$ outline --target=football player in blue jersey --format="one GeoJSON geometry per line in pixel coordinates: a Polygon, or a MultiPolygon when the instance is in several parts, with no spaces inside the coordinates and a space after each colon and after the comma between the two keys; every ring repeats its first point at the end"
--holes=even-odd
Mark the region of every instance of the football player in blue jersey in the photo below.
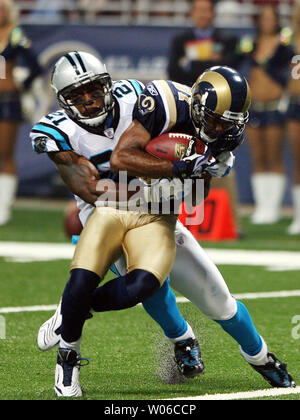
{"type": "MultiPolygon", "coordinates": [[[[137,95],[137,102],[129,104],[130,100],[121,101],[114,95],[115,103],[110,110],[102,114],[103,118],[100,124],[93,126],[93,119],[101,115],[103,102],[98,111],[99,91],[109,95],[109,84],[103,87],[94,84],[87,76],[88,63],[85,56],[77,53],[64,58],[66,84],[58,87],[60,73],[56,65],[52,81],[56,88],[57,95],[63,100],[65,110],[59,131],[55,134],[56,123],[36,126],[32,131],[33,144],[36,150],[47,152],[57,165],[63,178],[70,189],[87,203],[94,203],[98,192],[96,186],[98,175],[91,163],[94,154],[86,149],[87,144],[95,150],[110,136],[113,121],[116,142],[111,144],[112,152],[110,162],[112,171],[127,170],[130,175],[158,178],[165,177],[192,178],[197,167],[197,176],[203,176],[208,191],[210,176],[225,176],[234,162],[232,152],[242,141],[250,100],[248,85],[244,78],[233,69],[222,67],[209,69],[200,76],[192,90],[185,86],[165,81],[154,81],[137,95]],[[202,156],[195,153],[174,164],[168,161],[158,161],[145,152],[145,147],[151,138],[170,130],[199,136],[208,144],[217,162],[210,167],[202,156]],[[122,130],[118,130],[122,117],[130,114],[122,130]],[[79,79],[81,75],[86,77],[86,83],[83,87],[79,79]],[[70,73],[74,72],[72,80],[70,73]]],[[[82,327],[91,309],[97,311],[123,309],[141,301],[148,312],[162,327],[166,335],[175,340],[175,355],[177,363],[185,375],[202,372],[203,368],[198,345],[192,332],[175,307],[174,297],[166,282],[154,293],[144,288],[145,279],[137,278],[134,263],[131,278],[126,277],[126,264],[118,259],[117,264],[121,276],[96,289],[100,279],[97,259],[101,259],[103,253],[112,253],[99,245],[97,226],[105,224],[103,215],[90,206],[89,215],[81,218],[85,225],[73,262],[71,276],[64,292],[62,304],[54,316],[41,327],[39,334],[40,349],[47,350],[60,341],[55,388],[57,395],[81,395],[79,380],[79,369],[80,361],[79,346],[82,327]],[[71,370],[72,374],[67,385],[62,380],[71,370]],[[91,261],[91,253],[94,260],[92,265],[87,266],[91,261]]],[[[244,359],[273,386],[294,387],[294,382],[283,364],[268,349],[266,344],[256,330],[246,307],[231,296],[222,276],[187,229],[178,222],[176,226],[177,249],[174,263],[171,269],[170,280],[173,287],[193,302],[208,317],[214,320],[239,343],[244,359]]],[[[129,88],[128,84],[121,82],[124,98],[129,88]]],[[[110,224],[108,234],[117,236],[116,230],[110,224]]],[[[130,250],[142,246],[142,236],[130,250]]],[[[117,260],[117,254],[108,259],[112,262],[117,260]]],[[[49,121],[54,121],[58,117],[48,116],[49,121]]],[[[155,239],[155,233],[149,231],[151,239],[155,239]]],[[[160,236],[155,244],[160,248],[160,236]]],[[[146,250],[146,264],[150,257],[146,250]]]]}
{"type": "MultiPolygon", "coordinates": [[[[153,81],[148,83],[135,105],[132,124],[121,137],[111,157],[111,171],[126,170],[131,175],[149,177],[178,176],[183,178],[192,176],[199,157],[196,153],[183,159],[179,162],[161,161],[145,152],[146,145],[154,137],[166,131],[183,132],[195,135],[208,144],[218,164],[204,168],[204,172],[212,176],[226,176],[232,166],[232,151],[238,147],[243,140],[243,134],[248,118],[248,109],[251,101],[248,83],[242,75],[233,69],[225,66],[216,66],[208,69],[200,75],[194,84],[191,91],[185,86],[169,81],[153,81]]],[[[280,362],[274,354],[269,352],[266,344],[257,331],[245,305],[228,297],[222,300],[223,313],[218,316],[211,316],[211,309],[216,310],[220,303],[212,297],[210,281],[202,283],[200,266],[198,266],[198,280],[205,286],[197,292],[205,294],[206,303],[210,301],[212,305],[208,312],[205,304],[200,308],[207,316],[213,319],[240,344],[240,349],[244,359],[274,387],[294,387],[295,383],[286,369],[286,365],[280,362]],[[223,316],[226,312],[223,305],[227,301],[231,310],[231,316],[223,316]]],[[[190,267],[190,258],[194,251],[190,250],[182,262],[182,267],[190,267]]],[[[182,275],[182,283],[189,283],[192,270],[182,275]]],[[[195,301],[195,288],[193,292],[182,292],[185,296],[190,295],[191,301],[195,301]]],[[[178,282],[173,283],[171,270],[171,284],[176,288],[178,282]]],[[[199,254],[197,262],[203,261],[199,254]]]]}

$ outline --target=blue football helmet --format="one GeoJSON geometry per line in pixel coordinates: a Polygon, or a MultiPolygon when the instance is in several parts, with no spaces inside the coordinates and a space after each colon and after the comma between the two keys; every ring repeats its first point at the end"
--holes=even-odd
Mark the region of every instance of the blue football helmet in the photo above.
{"type": "Polygon", "coordinates": [[[247,81],[244,76],[232,68],[225,66],[214,66],[204,71],[198,78],[192,88],[191,107],[191,114],[194,125],[198,135],[205,141],[209,143],[213,142],[222,136],[227,137],[229,141],[232,135],[237,136],[241,135],[245,129],[245,125],[249,118],[248,110],[251,103],[250,89],[247,81]]]}

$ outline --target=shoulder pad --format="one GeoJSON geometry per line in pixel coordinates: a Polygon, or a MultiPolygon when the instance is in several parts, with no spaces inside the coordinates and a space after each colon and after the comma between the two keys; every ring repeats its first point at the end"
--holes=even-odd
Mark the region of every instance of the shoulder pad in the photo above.
{"type": "Polygon", "coordinates": [[[31,132],[40,134],[40,135],[48,137],[56,142],[60,145],[63,150],[73,150],[69,139],[75,135],[76,131],[76,124],[65,115],[63,111],[58,111],[47,115],[40,119],[38,123],[33,126],[31,132]]]}

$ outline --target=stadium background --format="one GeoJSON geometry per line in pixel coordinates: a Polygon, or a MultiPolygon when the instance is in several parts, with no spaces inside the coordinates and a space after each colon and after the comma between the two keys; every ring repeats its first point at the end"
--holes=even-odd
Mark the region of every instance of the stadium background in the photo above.
{"type": "MultiPolygon", "coordinates": [[[[74,249],[63,228],[65,209],[70,200],[53,200],[54,197],[65,197],[67,193],[52,162],[45,156],[35,156],[28,137],[33,122],[55,105],[48,81],[51,66],[59,55],[73,48],[93,50],[106,61],[109,70],[115,79],[133,77],[143,80],[166,77],[166,65],[170,36],[190,23],[187,16],[190,0],[23,0],[17,2],[22,10],[20,22],[33,42],[34,49],[47,70],[41,83],[35,86],[36,102],[33,107],[32,122],[26,122],[21,128],[18,141],[17,159],[20,178],[19,199],[14,207],[12,221],[1,228],[0,255],[1,284],[0,305],[1,400],[54,400],[53,385],[56,351],[40,352],[36,345],[36,336],[39,328],[53,313],[64,289],[74,249]],[[89,4],[91,8],[87,13],[79,8],[79,2],[89,4]],[[21,198],[36,195],[36,200],[21,198]]],[[[212,399],[249,399],[299,400],[300,386],[293,390],[295,395],[282,395],[284,390],[271,388],[241,357],[237,344],[215,323],[208,319],[192,304],[176,293],[179,310],[192,326],[199,340],[206,367],[206,374],[191,381],[182,381],[173,363],[173,348],[164,341],[160,329],[139,305],[125,311],[112,311],[96,315],[86,323],[81,355],[90,358],[90,367],[82,369],[81,378],[85,399],[98,401],[98,411],[102,402],[120,400],[117,405],[138,400],[181,398],[212,399]]],[[[250,206],[243,206],[244,237],[237,241],[200,242],[204,249],[219,268],[233,296],[246,304],[257,327],[274,353],[285,363],[299,386],[300,380],[300,341],[299,288],[300,250],[299,236],[286,235],[286,229],[292,218],[285,213],[277,225],[254,225],[249,221],[250,206]]],[[[252,15],[259,12],[259,0],[219,2],[216,25],[240,34],[252,31],[252,15]]],[[[237,171],[242,203],[251,203],[252,197],[249,180],[251,168],[247,142],[237,152],[237,171]]],[[[283,25],[289,24],[292,1],[280,0],[280,11],[283,25]]],[[[290,165],[289,150],[286,146],[286,163],[290,165]]],[[[290,201],[290,183],[285,202],[290,201]]],[[[110,272],[105,281],[113,277],[110,272]]]]}
{"type": "MultiPolygon", "coordinates": [[[[28,121],[20,128],[17,150],[17,159],[19,171],[19,196],[59,197],[68,195],[63,186],[51,161],[45,156],[34,156],[28,136],[32,123],[49,110],[56,107],[55,101],[49,86],[49,75],[53,64],[58,57],[67,51],[75,49],[90,51],[99,55],[105,62],[114,80],[125,78],[135,78],[144,82],[155,79],[167,78],[166,68],[171,37],[190,24],[188,13],[190,1],[156,1],[140,0],[135,2],[126,0],[108,1],[58,1],[48,2],[40,1],[16,1],[20,8],[21,24],[33,42],[33,46],[42,64],[46,70],[42,84],[36,89],[35,110],[32,121],[28,121]]],[[[264,1],[230,1],[217,2],[216,26],[235,33],[239,37],[253,31],[252,16],[259,13],[259,7],[264,1]]],[[[237,152],[236,169],[241,204],[254,202],[250,184],[251,164],[246,141],[237,152]]],[[[275,0],[267,3],[279,4],[282,24],[288,26],[293,2],[289,0],[279,2],[275,0]]],[[[286,168],[290,181],[291,165],[289,148],[286,144],[285,151],[286,168]]],[[[291,186],[289,181],[284,204],[291,204],[291,186]]],[[[239,69],[247,75],[247,68],[239,69]]]]}

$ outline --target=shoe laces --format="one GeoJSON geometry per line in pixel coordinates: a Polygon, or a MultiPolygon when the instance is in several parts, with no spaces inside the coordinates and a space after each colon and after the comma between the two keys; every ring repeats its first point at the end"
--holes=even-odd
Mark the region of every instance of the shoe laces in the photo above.
{"type": "Polygon", "coordinates": [[[69,349],[69,352],[66,357],[63,357],[58,349],[58,352],[59,358],[61,362],[62,363],[66,363],[67,365],[74,366],[79,366],[81,367],[86,366],[89,364],[90,360],[89,358],[82,358],[79,353],[78,355],[77,353],[76,357],[73,357],[73,360],[68,360],[69,357],[73,350],[69,349]]]}
{"type": "Polygon", "coordinates": [[[79,358],[78,360],[78,364],[81,368],[82,367],[89,365],[90,361],[90,358],[79,358]]]}
{"type": "Polygon", "coordinates": [[[198,363],[199,350],[197,341],[192,339],[187,339],[176,343],[176,349],[179,353],[180,351],[180,356],[183,360],[187,360],[189,363],[194,362],[194,361],[198,363]]]}

